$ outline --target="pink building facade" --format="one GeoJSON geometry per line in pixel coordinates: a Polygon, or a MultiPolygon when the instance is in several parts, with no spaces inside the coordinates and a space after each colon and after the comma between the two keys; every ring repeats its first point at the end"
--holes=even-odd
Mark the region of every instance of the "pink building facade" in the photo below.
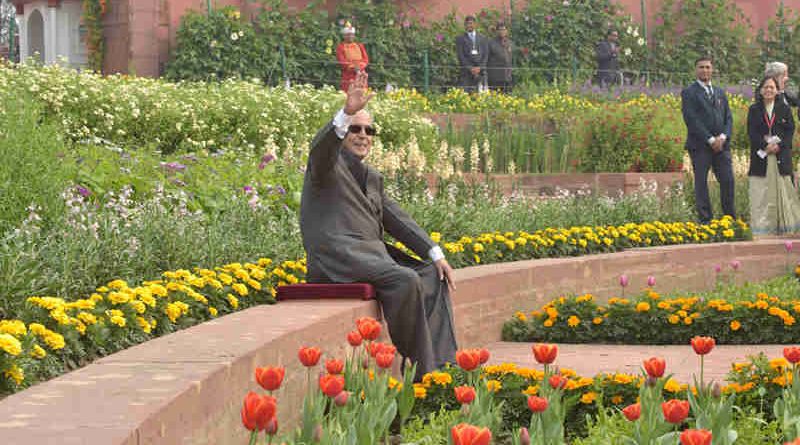
{"type": "MultiPolygon", "coordinates": [[[[161,75],[175,45],[175,37],[182,17],[188,10],[206,11],[207,0],[107,0],[107,12],[104,18],[106,45],[104,73],[124,73],[153,77],[161,75]]],[[[26,48],[20,48],[23,57],[34,53],[32,45],[39,45],[46,48],[48,40],[57,49],[49,48],[49,56],[45,61],[55,60],[61,35],[81,36],[80,25],[73,19],[61,19],[68,9],[72,13],[81,0],[10,0],[17,6],[17,17],[21,24],[20,29],[25,35],[26,48]],[[39,10],[41,14],[32,14],[33,9],[39,10]],[[61,30],[62,26],[70,29],[61,30]]],[[[504,9],[510,8],[510,0],[405,0],[407,4],[435,20],[455,10],[460,15],[474,13],[485,7],[504,9]]],[[[781,0],[734,0],[750,19],[754,28],[763,28],[775,13],[781,0]]],[[[240,9],[244,17],[255,16],[258,3],[245,0],[211,0],[213,7],[231,5],[240,9]]],[[[628,10],[635,20],[641,20],[641,0],[617,0],[628,10]]],[[[664,0],[645,0],[649,25],[653,26],[653,16],[664,0]]],[[[783,0],[785,6],[800,12],[800,0],[783,0]]],[[[308,0],[287,0],[289,8],[303,8],[308,0]]],[[[332,8],[336,0],[330,0],[327,7],[332,8]]],[[[76,63],[80,63],[81,58],[75,56],[76,63]]],[[[518,6],[525,0],[516,0],[518,6]]]]}

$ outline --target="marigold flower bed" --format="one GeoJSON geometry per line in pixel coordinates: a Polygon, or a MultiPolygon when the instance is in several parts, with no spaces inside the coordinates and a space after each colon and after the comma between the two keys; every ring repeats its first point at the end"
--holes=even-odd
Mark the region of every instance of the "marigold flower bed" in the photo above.
{"type": "Polygon", "coordinates": [[[567,343],[682,344],[686,338],[713,332],[717,341],[724,344],[754,344],[795,343],[800,341],[800,330],[796,329],[796,315],[800,313],[800,299],[785,300],[762,293],[756,294],[752,299],[734,302],[721,299],[705,300],[697,296],[673,298],[664,298],[650,288],[641,294],[629,299],[614,297],[605,304],[598,304],[592,294],[558,298],[529,313],[519,311],[503,326],[503,339],[510,341],[541,341],[567,343]]]}

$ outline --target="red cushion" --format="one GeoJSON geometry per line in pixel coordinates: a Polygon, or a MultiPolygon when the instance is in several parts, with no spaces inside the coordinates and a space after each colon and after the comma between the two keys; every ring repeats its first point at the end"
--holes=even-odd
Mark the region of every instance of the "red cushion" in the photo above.
{"type": "Polygon", "coordinates": [[[327,299],[356,298],[364,300],[374,299],[374,289],[371,284],[363,283],[329,284],[298,284],[278,286],[277,291],[276,300],[281,301],[299,299],[327,299]]]}

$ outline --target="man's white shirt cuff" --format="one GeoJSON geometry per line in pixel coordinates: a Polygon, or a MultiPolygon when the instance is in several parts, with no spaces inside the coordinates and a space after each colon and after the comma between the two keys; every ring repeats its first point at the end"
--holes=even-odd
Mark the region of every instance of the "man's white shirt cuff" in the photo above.
{"type": "Polygon", "coordinates": [[[435,262],[445,258],[445,256],[443,252],[440,247],[441,246],[436,245],[430,249],[429,252],[429,256],[432,261],[435,262]]]}
{"type": "Polygon", "coordinates": [[[720,137],[722,141],[725,141],[727,138],[726,134],[722,133],[718,136],[720,137]]]}
{"type": "Polygon", "coordinates": [[[710,137],[707,141],[709,145],[711,145],[715,142],[716,138],[717,137],[711,136],[713,137],[710,137]]]}
{"type": "Polygon", "coordinates": [[[346,114],[343,108],[338,111],[333,120],[333,124],[335,128],[335,131],[339,139],[344,139],[352,120],[353,116],[346,114]]]}

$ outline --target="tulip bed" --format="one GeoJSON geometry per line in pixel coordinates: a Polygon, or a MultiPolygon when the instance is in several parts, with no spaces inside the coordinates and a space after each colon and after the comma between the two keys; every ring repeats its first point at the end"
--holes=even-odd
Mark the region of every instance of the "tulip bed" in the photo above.
{"type": "MultiPolygon", "coordinates": [[[[257,304],[274,302],[275,286],[305,281],[305,259],[282,261],[273,266],[273,259],[263,258],[254,263],[233,263],[209,269],[179,270],[164,272],[161,279],[145,281],[133,287],[119,278],[97,288],[89,297],[70,300],[53,297],[29,297],[22,312],[14,319],[0,321],[0,369],[4,377],[0,382],[0,393],[11,392],[89,362],[93,359],[203,321],[257,304]]],[[[648,223],[601,227],[576,227],[565,229],[549,229],[531,233],[488,233],[449,242],[432,232],[432,238],[443,245],[453,266],[460,267],[483,263],[614,251],[629,247],[697,242],[710,242],[742,239],[750,235],[746,223],[724,218],[707,226],[690,223],[648,223]]]]}
{"type": "Polygon", "coordinates": [[[558,348],[555,344],[536,343],[531,350],[541,369],[520,368],[512,364],[486,365],[492,353],[486,349],[457,350],[455,364],[424,375],[419,383],[412,383],[413,367],[399,381],[388,374],[397,352],[393,347],[375,341],[382,326],[371,318],[360,318],[346,339],[353,349],[344,357],[327,357],[319,347],[305,346],[298,351],[298,358],[309,371],[302,420],[296,431],[278,431],[276,405],[285,372],[281,366],[266,366],[255,369],[255,380],[268,394],[248,393],[242,407],[243,426],[251,432],[251,444],[261,440],[289,444],[312,443],[333,444],[421,443],[479,444],[500,443],[553,445],[626,444],[645,445],[656,444],[709,445],[734,443],[779,443],[799,437],[794,424],[800,415],[798,369],[800,347],[785,347],[784,357],[769,360],[761,354],[745,363],[733,364],[725,385],[707,383],[703,376],[703,359],[717,345],[713,337],[692,337],[691,347],[699,358],[699,374],[692,385],[677,382],[669,376],[666,360],[653,356],[642,363],[642,375],[603,374],[592,377],[577,376],[573,370],[556,367],[558,348]],[[773,405],[778,419],[760,412],[773,405]],[[323,370],[317,369],[325,356],[323,370]]]}
{"type": "MultiPolygon", "coordinates": [[[[718,291],[706,298],[699,295],[666,297],[649,288],[630,298],[612,297],[604,304],[597,303],[593,295],[562,296],[529,313],[519,311],[503,326],[503,339],[510,341],[545,341],[575,343],[585,342],[631,344],[682,344],[685,338],[713,331],[718,342],[728,344],[800,343],[800,333],[796,328],[796,318],[800,312],[800,299],[792,294],[782,298],[760,290],[746,297],[721,298],[718,291]]],[[[779,291],[791,291],[776,285],[779,291]]],[[[735,261],[733,266],[740,267],[735,261]]]]}

